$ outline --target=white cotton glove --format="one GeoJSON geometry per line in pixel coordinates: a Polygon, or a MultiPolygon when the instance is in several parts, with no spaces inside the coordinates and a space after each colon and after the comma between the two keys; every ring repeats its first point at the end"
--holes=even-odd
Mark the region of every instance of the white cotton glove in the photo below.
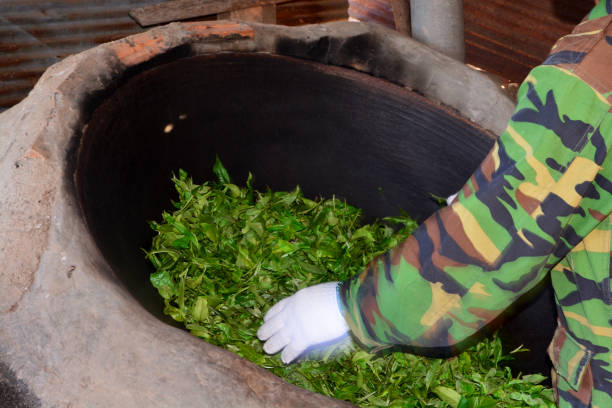
{"type": "Polygon", "coordinates": [[[264,318],[264,323],[259,329],[257,333],[260,340],[265,341],[263,348],[266,353],[273,354],[282,350],[281,359],[287,365],[305,352],[315,348],[328,348],[346,341],[349,333],[349,328],[341,312],[338,297],[338,288],[339,282],[329,282],[305,288],[282,300],[269,309],[264,318]]]}

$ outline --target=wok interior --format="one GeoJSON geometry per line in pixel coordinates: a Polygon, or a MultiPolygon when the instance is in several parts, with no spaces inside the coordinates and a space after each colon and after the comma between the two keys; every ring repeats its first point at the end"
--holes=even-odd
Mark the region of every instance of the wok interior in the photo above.
{"type": "MultiPolygon", "coordinates": [[[[184,168],[198,184],[213,177],[212,166],[218,154],[236,184],[244,184],[249,171],[255,175],[255,186],[260,189],[289,190],[299,184],[307,197],[339,197],[364,210],[366,220],[398,214],[404,210],[421,222],[439,207],[432,195],[447,196],[460,188],[492,146],[492,136],[470,122],[408,90],[373,77],[345,69],[269,54],[231,54],[227,53],[184,58],[144,71],[127,80],[96,108],[84,132],[78,156],[76,176],[77,189],[87,224],[99,247],[120,281],[147,310],[166,321],[161,299],[148,280],[153,267],[145,260],[142,248],[149,248],[153,234],[146,221],[159,220],[163,209],[171,209],[170,200],[176,198],[170,179],[172,174],[184,168]]],[[[530,312],[518,315],[519,329],[534,323],[525,320],[536,316],[530,312]]],[[[521,333],[517,344],[526,343],[526,333],[521,333]]],[[[542,318],[538,317],[536,327],[542,327],[542,318]]],[[[507,326],[512,334],[518,329],[507,326]]]]}

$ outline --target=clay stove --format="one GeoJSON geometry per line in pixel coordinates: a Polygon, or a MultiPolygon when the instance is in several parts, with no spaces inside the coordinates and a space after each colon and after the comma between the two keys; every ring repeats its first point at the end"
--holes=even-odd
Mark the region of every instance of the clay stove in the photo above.
{"type": "MultiPolygon", "coordinates": [[[[340,23],[296,28],[223,22],[173,24],[97,47],[50,67],[28,98],[0,116],[0,204],[1,252],[6,268],[0,272],[0,379],[7,378],[5,392],[28,406],[220,406],[344,406],[348,405],[295,387],[233,354],[210,345],[173,326],[161,314],[161,301],[147,280],[151,269],[141,254],[152,238],[146,220],[156,219],[172,197],[170,174],[181,167],[200,180],[210,177],[214,157],[218,153],[233,176],[240,181],[252,170],[259,186],[285,190],[300,184],[307,196],[338,194],[373,217],[397,214],[401,208],[422,220],[437,208],[431,194],[445,196],[458,189],[487,152],[513,110],[512,104],[489,78],[389,30],[357,23],[340,23]]],[[[529,310],[514,320],[512,332],[528,323],[529,310]]],[[[531,310],[551,310],[550,298],[542,297],[531,310]]],[[[543,345],[541,332],[533,335],[543,345]]]]}

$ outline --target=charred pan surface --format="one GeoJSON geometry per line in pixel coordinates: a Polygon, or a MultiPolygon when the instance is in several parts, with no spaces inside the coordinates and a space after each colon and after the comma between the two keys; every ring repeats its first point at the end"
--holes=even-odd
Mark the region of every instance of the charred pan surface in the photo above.
{"type": "Polygon", "coordinates": [[[249,171],[254,173],[258,189],[291,190],[298,184],[309,197],[339,197],[362,209],[370,219],[399,214],[402,209],[421,221],[438,208],[431,194],[449,196],[466,180],[492,145],[492,136],[468,121],[419,95],[379,79],[352,71],[292,58],[266,54],[213,54],[184,59],[152,69],[131,79],[106,100],[94,113],[81,142],[76,175],[77,187],[87,222],[102,252],[129,289],[154,314],[162,316],[159,296],[147,281],[151,271],[140,250],[150,245],[152,236],[146,221],[157,219],[173,195],[170,175],[182,168],[199,180],[211,179],[215,156],[219,155],[237,181],[245,181],[249,171]]]}
{"type": "Polygon", "coordinates": [[[500,90],[499,86],[483,74],[431,49],[424,45],[378,25],[368,25],[352,23],[332,23],[322,26],[300,27],[289,30],[283,27],[266,27],[267,33],[274,32],[274,36],[266,35],[258,36],[258,26],[254,25],[256,35],[255,40],[258,48],[272,52],[350,68],[382,78],[417,92],[432,100],[452,108],[462,116],[497,134],[502,133],[514,107],[513,102],[500,90]]]}
{"type": "Polygon", "coordinates": [[[40,400],[33,395],[28,388],[25,382],[17,379],[13,371],[5,364],[0,361],[0,400],[3,404],[3,406],[14,408],[37,408],[41,406],[40,400]]]}

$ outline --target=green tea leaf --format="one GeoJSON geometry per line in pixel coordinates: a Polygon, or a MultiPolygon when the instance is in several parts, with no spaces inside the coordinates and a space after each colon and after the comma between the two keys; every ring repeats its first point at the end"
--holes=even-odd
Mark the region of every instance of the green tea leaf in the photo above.
{"type": "Polygon", "coordinates": [[[450,388],[442,386],[438,386],[433,389],[433,392],[441,398],[445,402],[454,408],[458,407],[462,399],[461,395],[454,390],[450,388]]]}
{"type": "Polygon", "coordinates": [[[192,309],[192,316],[195,321],[205,321],[208,317],[209,313],[208,312],[208,302],[206,298],[202,296],[198,296],[194,305],[192,309]]]}
{"type": "Polygon", "coordinates": [[[181,248],[185,249],[189,248],[189,244],[190,240],[188,236],[184,236],[182,237],[174,240],[171,245],[175,248],[181,248]]]}
{"type": "Polygon", "coordinates": [[[176,293],[175,285],[168,272],[164,270],[161,270],[152,274],[150,278],[151,282],[155,288],[157,288],[161,296],[165,299],[171,299],[176,293]]]}
{"type": "Polygon", "coordinates": [[[217,177],[219,182],[223,184],[230,184],[231,182],[229,175],[218,156],[216,156],[215,162],[213,167],[213,171],[217,177]]]}
{"type": "Polygon", "coordinates": [[[369,226],[365,226],[358,229],[352,234],[352,238],[354,239],[358,239],[362,238],[366,240],[369,243],[373,243],[375,240],[373,235],[370,230],[369,226]]]}
{"type": "Polygon", "coordinates": [[[529,375],[524,375],[521,377],[523,381],[533,384],[539,384],[546,380],[548,378],[540,374],[531,374],[529,375]]]}

